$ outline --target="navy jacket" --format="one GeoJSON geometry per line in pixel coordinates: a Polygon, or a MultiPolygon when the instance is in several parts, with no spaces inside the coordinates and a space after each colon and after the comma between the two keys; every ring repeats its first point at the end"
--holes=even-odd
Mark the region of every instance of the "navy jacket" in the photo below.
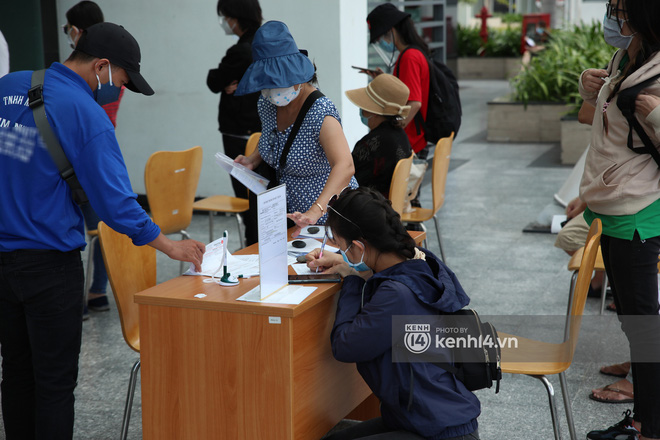
{"type": "Polygon", "coordinates": [[[343,362],[355,362],[362,377],[381,402],[381,413],[385,424],[389,427],[414,432],[428,439],[441,439],[470,434],[477,428],[477,418],[480,413],[480,401],[458,379],[435,364],[425,363],[392,363],[392,315],[434,315],[440,312],[453,312],[461,309],[469,303],[469,299],[452,271],[428,251],[423,250],[426,254],[426,261],[419,259],[406,261],[375,274],[366,282],[359,276],[350,276],[345,278],[338,302],[336,318],[331,336],[333,353],[336,359],[343,362]],[[414,377],[412,406],[408,410],[411,382],[411,365],[414,377]]]}

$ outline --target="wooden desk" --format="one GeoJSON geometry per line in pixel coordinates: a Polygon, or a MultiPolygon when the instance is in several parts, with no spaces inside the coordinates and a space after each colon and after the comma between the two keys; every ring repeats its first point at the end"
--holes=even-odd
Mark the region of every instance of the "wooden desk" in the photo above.
{"type": "MultiPolygon", "coordinates": [[[[202,282],[203,277],[181,276],[135,295],[140,311],[140,341],[143,438],[165,440],[235,439],[239,440],[318,439],[367,399],[364,405],[353,413],[353,417],[367,418],[379,416],[378,402],[357,372],[355,365],[337,362],[332,356],[329,337],[334,320],[339,284],[317,284],[317,290],[299,305],[249,303],[235,300],[259,283],[259,277],[242,280],[239,286],[230,288],[202,282]],[[203,292],[208,296],[199,300],[193,296],[203,292]]],[[[419,244],[424,240],[424,232],[413,232],[413,236],[419,244]]],[[[256,244],[237,253],[255,253],[256,244]]]]}

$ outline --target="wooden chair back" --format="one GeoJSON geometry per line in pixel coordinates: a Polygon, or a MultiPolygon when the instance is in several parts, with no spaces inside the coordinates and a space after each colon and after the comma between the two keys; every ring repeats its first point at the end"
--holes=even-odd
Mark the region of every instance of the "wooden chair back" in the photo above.
{"type": "Polygon", "coordinates": [[[256,149],[258,145],[259,140],[261,136],[261,132],[254,132],[249,138],[246,144],[246,147],[244,155],[246,156],[250,156],[256,149]]]}
{"type": "Polygon", "coordinates": [[[442,138],[437,142],[432,163],[432,187],[433,209],[433,214],[436,214],[444,204],[446,181],[449,169],[450,157],[453,141],[454,133],[450,137],[442,138]]]}
{"type": "Polygon", "coordinates": [[[156,285],[156,250],[149,245],[135,246],[129,237],[113,230],[105,222],[100,222],[98,226],[99,238],[110,285],[114,295],[119,316],[123,335],[126,342],[133,350],[140,352],[139,323],[139,311],[138,306],[134,301],[134,294],[156,285]]]}
{"type": "Polygon", "coordinates": [[[145,169],[145,186],[151,214],[155,223],[159,225],[163,234],[170,234],[178,232],[188,227],[192,219],[193,205],[202,165],[202,149],[200,145],[184,151],[160,151],[152,154],[148,160],[145,169]]]}
{"type": "Polygon", "coordinates": [[[578,275],[573,300],[571,305],[570,314],[567,320],[568,332],[568,341],[570,345],[570,357],[572,358],[577,342],[579,334],[581,321],[596,260],[599,250],[602,231],[602,224],[600,219],[595,219],[592,223],[588,234],[578,275]]]}
{"type": "Polygon", "coordinates": [[[401,216],[405,206],[405,199],[407,192],[411,168],[414,156],[412,153],[410,157],[399,160],[394,170],[392,177],[389,193],[389,200],[391,201],[393,209],[401,216]]]}

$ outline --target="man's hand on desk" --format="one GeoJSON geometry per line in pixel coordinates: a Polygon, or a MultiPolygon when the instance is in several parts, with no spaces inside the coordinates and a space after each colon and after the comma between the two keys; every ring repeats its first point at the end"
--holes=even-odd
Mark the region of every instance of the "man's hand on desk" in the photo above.
{"type": "Polygon", "coordinates": [[[198,241],[190,239],[177,241],[170,239],[161,234],[156,239],[149,244],[149,245],[162,252],[172,259],[182,261],[193,263],[197,272],[201,272],[201,265],[205,249],[205,245],[198,241]]]}

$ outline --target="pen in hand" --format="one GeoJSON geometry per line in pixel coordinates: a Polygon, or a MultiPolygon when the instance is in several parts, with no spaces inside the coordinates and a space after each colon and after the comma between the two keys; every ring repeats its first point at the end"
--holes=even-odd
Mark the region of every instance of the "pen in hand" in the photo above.
{"type": "MultiPolygon", "coordinates": [[[[328,237],[327,228],[321,245],[319,256],[319,260],[323,255],[324,247],[325,247],[328,237]]],[[[314,273],[318,273],[319,267],[318,265],[314,273]]]]}

